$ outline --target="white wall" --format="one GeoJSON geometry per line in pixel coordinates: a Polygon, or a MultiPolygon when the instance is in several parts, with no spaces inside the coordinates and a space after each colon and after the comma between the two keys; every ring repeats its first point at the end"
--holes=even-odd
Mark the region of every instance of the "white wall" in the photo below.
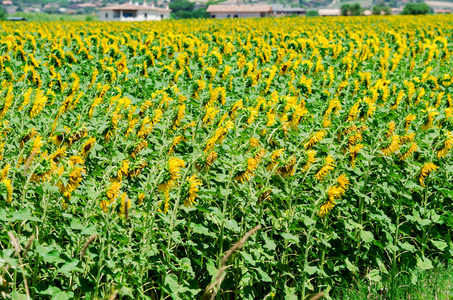
{"type": "MultiPolygon", "coordinates": [[[[261,17],[261,13],[257,12],[243,13],[225,13],[221,12],[223,13],[210,13],[212,19],[214,15],[215,17],[215,18],[219,19],[228,18],[228,16],[229,14],[229,18],[234,18],[234,17],[236,14],[238,18],[256,18],[261,17]]],[[[267,14],[269,13],[265,13],[265,16],[269,15],[267,14]]]]}
{"type": "Polygon", "coordinates": [[[103,21],[159,21],[163,19],[169,19],[170,17],[170,12],[165,12],[149,10],[150,11],[142,10],[137,11],[137,14],[135,18],[131,17],[127,18],[123,16],[122,11],[121,11],[119,17],[114,17],[118,14],[112,10],[102,10],[104,11],[100,11],[100,20],[103,21]],[[146,18],[145,16],[146,13],[146,18]]]}

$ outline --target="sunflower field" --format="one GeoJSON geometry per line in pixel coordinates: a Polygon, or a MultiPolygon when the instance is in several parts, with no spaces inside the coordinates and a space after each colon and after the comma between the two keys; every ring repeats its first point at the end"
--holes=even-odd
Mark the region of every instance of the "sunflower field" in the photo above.
{"type": "MultiPolygon", "coordinates": [[[[33,299],[304,299],[323,290],[325,299],[337,299],[336,287],[350,283],[353,278],[364,278],[378,287],[385,277],[390,284],[382,291],[390,300],[398,287],[394,280],[401,270],[428,270],[451,259],[453,219],[453,16],[417,16],[202,20],[131,23],[70,22],[40,23],[0,23],[0,292],[4,298],[33,299]]],[[[414,271],[411,282],[418,281],[414,271]]]]}

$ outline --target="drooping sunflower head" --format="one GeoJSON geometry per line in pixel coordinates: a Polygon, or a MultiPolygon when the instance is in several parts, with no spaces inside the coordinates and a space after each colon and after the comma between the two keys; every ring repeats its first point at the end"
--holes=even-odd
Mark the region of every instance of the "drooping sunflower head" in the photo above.
{"type": "Polygon", "coordinates": [[[9,204],[12,200],[12,196],[13,190],[11,184],[11,180],[7,179],[5,179],[0,182],[0,197],[9,204]]]}
{"type": "Polygon", "coordinates": [[[186,207],[190,207],[197,202],[195,200],[198,195],[199,188],[198,187],[202,185],[202,184],[201,180],[197,178],[196,174],[194,174],[183,184],[182,189],[182,197],[184,200],[184,206],[186,207]]]}

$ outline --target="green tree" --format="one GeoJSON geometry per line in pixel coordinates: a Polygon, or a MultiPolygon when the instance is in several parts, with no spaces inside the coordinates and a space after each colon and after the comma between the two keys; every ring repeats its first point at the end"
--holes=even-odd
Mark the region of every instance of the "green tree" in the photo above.
{"type": "Polygon", "coordinates": [[[350,6],[347,4],[343,4],[340,9],[341,9],[341,15],[343,16],[347,16],[349,14],[350,10],[350,6]]]}
{"type": "Polygon", "coordinates": [[[405,15],[424,15],[429,13],[430,11],[430,7],[425,3],[407,3],[403,9],[402,14],[405,15]]]}
{"type": "Polygon", "coordinates": [[[361,4],[356,3],[350,6],[350,11],[352,16],[357,16],[361,15],[362,9],[360,5],[361,4]]]}
{"type": "Polygon", "coordinates": [[[0,5],[0,20],[5,20],[6,18],[6,13],[2,7],[0,5]]]}
{"type": "Polygon", "coordinates": [[[373,6],[372,10],[372,14],[375,15],[381,15],[383,11],[385,15],[390,15],[391,13],[391,8],[387,6],[381,5],[377,5],[379,6],[373,6]]]}
{"type": "Polygon", "coordinates": [[[312,17],[319,16],[318,11],[314,10],[309,10],[308,12],[307,10],[306,16],[308,17],[312,17]]]}

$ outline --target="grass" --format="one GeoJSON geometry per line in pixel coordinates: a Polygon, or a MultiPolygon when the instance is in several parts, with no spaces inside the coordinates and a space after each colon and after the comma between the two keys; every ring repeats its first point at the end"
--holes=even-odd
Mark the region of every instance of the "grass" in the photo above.
{"type": "Polygon", "coordinates": [[[55,14],[39,13],[35,13],[17,12],[17,13],[9,15],[7,16],[16,17],[23,17],[27,19],[29,21],[99,21],[99,16],[97,15],[82,15],[84,14],[77,15],[55,14]]]}
{"type": "Polygon", "coordinates": [[[427,300],[431,299],[442,300],[449,300],[453,299],[453,269],[452,262],[429,270],[421,271],[414,271],[411,273],[403,271],[399,273],[396,282],[397,289],[393,297],[389,296],[390,286],[390,280],[385,276],[380,280],[373,282],[369,280],[360,280],[351,284],[355,287],[341,287],[334,293],[338,295],[333,299],[343,299],[356,300],[369,299],[373,300],[390,299],[427,300]]]}

